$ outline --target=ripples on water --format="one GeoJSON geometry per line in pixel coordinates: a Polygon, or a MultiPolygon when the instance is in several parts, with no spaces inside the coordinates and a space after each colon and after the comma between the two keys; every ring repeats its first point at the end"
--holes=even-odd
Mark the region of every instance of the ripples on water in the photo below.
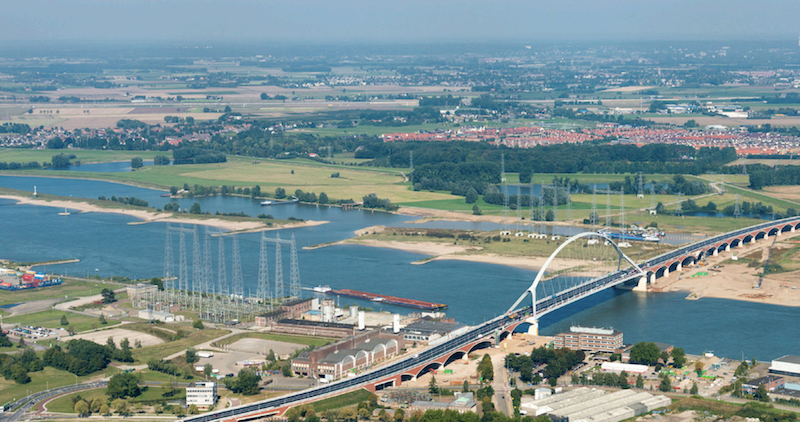
{"type": "MultiPolygon", "coordinates": [[[[719,355],[738,357],[742,354],[765,360],[792,353],[800,354],[799,309],[718,299],[685,300],[685,293],[648,294],[608,290],[546,316],[541,322],[541,333],[550,335],[566,330],[573,324],[614,327],[625,332],[625,342],[658,341],[682,346],[691,354],[713,349],[719,355]]],[[[459,261],[434,261],[421,265],[408,265],[427,255],[355,245],[345,245],[311,250],[299,250],[301,279],[304,286],[323,284],[448,304],[447,314],[460,322],[475,324],[504,312],[529,285],[535,272],[497,265],[459,261]]],[[[46,267],[45,271],[84,276],[88,274],[129,276],[133,279],[163,276],[165,223],[128,225],[134,218],[118,214],[86,213],[58,216],[59,209],[24,205],[11,205],[14,201],[0,200],[0,257],[22,262],[77,258],[82,262],[46,267]]],[[[350,211],[306,205],[261,207],[259,201],[248,198],[220,196],[175,200],[184,208],[198,201],[204,211],[243,212],[254,216],[264,212],[282,220],[291,216],[311,220],[329,220],[331,224],[280,231],[283,238],[296,234],[299,247],[340,240],[352,236],[354,230],[374,225],[396,226],[416,218],[377,212],[350,211]]],[[[29,191],[36,185],[39,192],[96,199],[99,195],[134,196],[159,207],[170,200],[159,191],[99,181],[24,177],[0,177],[0,186],[29,191]]],[[[239,235],[246,293],[255,294],[260,233],[239,235]]],[[[492,223],[433,222],[413,226],[491,230],[498,226],[492,223]]],[[[409,309],[341,297],[340,305],[354,303],[394,312],[409,313],[409,309]]],[[[288,284],[288,250],[283,249],[285,279],[288,284]]],[[[211,248],[215,271],[217,252],[215,238],[211,248]]],[[[274,252],[270,250],[270,267],[274,272],[274,252]]],[[[229,240],[227,251],[229,276],[231,253],[229,240]]],[[[191,251],[191,236],[186,242],[191,251]]]]}

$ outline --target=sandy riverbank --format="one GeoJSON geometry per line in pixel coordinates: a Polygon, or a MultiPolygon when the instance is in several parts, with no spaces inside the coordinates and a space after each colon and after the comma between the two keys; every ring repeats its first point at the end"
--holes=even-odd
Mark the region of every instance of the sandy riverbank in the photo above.
{"type": "MultiPolygon", "coordinates": [[[[746,262],[731,261],[734,252],[739,257],[759,257],[762,264],[766,259],[769,248],[772,243],[772,238],[750,245],[734,249],[730,252],[722,252],[716,257],[708,257],[706,266],[685,269],[679,273],[658,279],[654,287],[663,291],[686,291],[689,299],[699,299],[702,303],[702,298],[709,297],[795,307],[800,306],[800,281],[796,272],[792,272],[769,275],[763,278],[760,289],[752,288],[759,281],[759,274],[764,270],[759,267],[750,267],[746,262]],[[708,275],[691,276],[706,271],[708,275]],[[716,265],[719,272],[713,270],[716,265]]],[[[780,240],[776,248],[782,247],[780,240]]]]}
{"type": "Polygon", "coordinates": [[[237,221],[220,218],[193,218],[189,216],[178,216],[169,212],[155,212],[144,210],[136,210],[117,208],[104,208],[86,202],[63,200],[47,200],[11,195],[0,195],[0,198],[15,200],[19,204],[51,207],[82,212],[93,212],[118,214],[130,216],[142,220],[128,224],[142,224],[154,222],[169,222],[210,226],[233,232],[241,233],[274,230],[282,228],[314,226],[327,223],[327,221],[312,221],[294,222],[284,225],[271,227],[260,221],[237,221]]]}

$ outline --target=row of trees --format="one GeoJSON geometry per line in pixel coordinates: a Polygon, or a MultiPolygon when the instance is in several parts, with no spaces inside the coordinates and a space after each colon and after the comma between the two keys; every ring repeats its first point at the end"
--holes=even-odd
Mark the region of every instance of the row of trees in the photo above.
{"type": "Polygon", "coordinates": [[[117,197],[113,195],[109,198],[102,195],[97,198],[100,200],[107,200],[124,204],[137,206],[144,207],[148,207],[149,203],[145,200],[133,197],[117,197]]]}
{"type": "Polygon", "coordinates": [[[521,381],[536,383],[541,382],[542,377],[533,374],[533,369],[540,365],[547,365],[541,373],[547,379],[551,385],[555,385],[558,377],[562,375],[585,359],[585,353],[582,351],[574,351],[566,348],[556,349],[549,349],[542,347],[533,349],[530,356],[518,356],[510,354],[506,356],[505,364],[509,369],[519,372],[521,381]]]}
{"type": "Polygon", "coordinates": [[[123,362],[133,362],[131,348],[127,338],[122,340],[118,349],[110,337],[105,346],[83,339],[71,339],[66,344],[66,353],[59,345],[55,345],[46,351],[43,356],[44,364],[59,369],[66,370],[78,376],[87,375],[106,368],[111,359],[123,362]]]}

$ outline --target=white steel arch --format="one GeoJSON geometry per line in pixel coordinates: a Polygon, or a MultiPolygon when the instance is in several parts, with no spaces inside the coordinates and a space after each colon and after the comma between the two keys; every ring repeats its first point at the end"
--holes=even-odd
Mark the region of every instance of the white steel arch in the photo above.
{"type": "Polygon", "coordinates": [[[643,270],[633,261],[625,255],[615,243],[606,234],[595,232],[584,232],[571,237],[557,248],[550,256],[542,267],[538,272],[531,285],[514,303],[506,313],[512,313],[530,292],[532,303],[532,315],[535,316],[536,312],[536,288],[540,283],[542,278],[546,273],[547,268],[556,257],[565,247],[581,238],[599,238],[611,245],[618,252],[620,259],[620,264],[623,259],[629,263],[641,274],[645,274],[643,270]]]}

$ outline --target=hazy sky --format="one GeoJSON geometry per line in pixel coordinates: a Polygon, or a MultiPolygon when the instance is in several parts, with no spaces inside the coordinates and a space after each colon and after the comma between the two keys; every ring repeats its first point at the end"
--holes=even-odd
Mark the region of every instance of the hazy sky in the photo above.
{"type": "Polygon", "coordinates": [[[313,42],[364,41],[368,42],[471,41],[620,40],[796,40],[800,31],[800,1],[796,0],[527,0],[394,0],[34,0],[0,0],[0,42],[19,40],[170,41],[288,41],[313,42]]]}

